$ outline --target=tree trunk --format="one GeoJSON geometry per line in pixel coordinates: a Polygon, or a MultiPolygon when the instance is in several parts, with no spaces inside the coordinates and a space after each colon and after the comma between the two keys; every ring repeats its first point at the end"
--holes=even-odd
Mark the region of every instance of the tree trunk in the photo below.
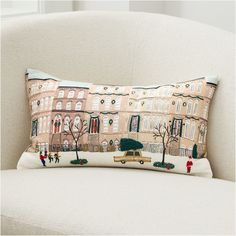
{"type": "Polygon", "coordinates": [[[78,149],[78,143],[76,141],[76,156],[77,160],[79,160],[78,149]]]}
{"type": "Polygon", "coordinates": [[[163,148],[163,152],[162,155],[163,153],[162,158],[162,165],[164,165],[165,161],[165,156],[166,148],[163,148]]]}

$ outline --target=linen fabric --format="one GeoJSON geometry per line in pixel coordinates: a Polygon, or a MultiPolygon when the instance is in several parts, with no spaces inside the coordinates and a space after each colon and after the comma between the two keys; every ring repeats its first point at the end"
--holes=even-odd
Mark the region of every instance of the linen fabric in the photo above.
{"type": "Polygon", "coordinates": [[[179,173],[197,174],[206,171],[205,175],[212,176],[208,161],[203,160],[206,156],[206,140],[209,105],[217,85],[217,77],[204,77],[174,84],[143,86],[98,85],[84,82],[62,80],[40,71],[28,69],[26,74],[27,90],[31,114],[31,139],[32,143],[19,161],[18,168],[35,167],[49,167],[74,165],[95,165],[124,166],[138,168],[158,169],[162,171],[171,171],[179,173]],[[32,160],[33,165],[27,165],[27,159],[32,160]]]}

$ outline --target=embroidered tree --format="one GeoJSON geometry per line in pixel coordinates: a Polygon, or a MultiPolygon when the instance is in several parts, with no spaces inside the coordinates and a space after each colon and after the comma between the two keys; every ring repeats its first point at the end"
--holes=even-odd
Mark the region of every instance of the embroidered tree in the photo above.
{"type": "Polygon", "coordinates": [[[155,162],[154,165],[155,166],[170,169],[174,168],[174,165],[170,163],[165,163],[165,157],[166,151],[169,146],[172,142],[176,142],[178,141],[179,131],[175,129],[173,133],[173,126],[172,124],[164,125],[160,124],[155,127],[155,131],[153,132],[153,136],[155,139],[160,138],[161,138],[163,148],[162,157],[162,162],[155,162]]]}
{"type": "Polygon", "coordinates": [[[134,150],[141,149],[143,148],[143,144],[138,141],[128,138],[122,138],[120,141],[120,150],[123,151],[134,150]]]}
{"type": "Polygon", "coordinates": [[[88,162],[87,159],[80,159],[78,154],[79,148],[78,149],[79,142],[82,136],[86,134],[88,132],[87,127],[87,123],[85,120],[81,120],[81,122],[77,123],[76,123],[71,120],[69,122],[64,125],[68,129],[64,130],[64,133],[66,136],[71,135],[75,143],[76,160],[72,160],[71,163],[72,164],[80,164],[82,165],[87,163],[88,162]]]}

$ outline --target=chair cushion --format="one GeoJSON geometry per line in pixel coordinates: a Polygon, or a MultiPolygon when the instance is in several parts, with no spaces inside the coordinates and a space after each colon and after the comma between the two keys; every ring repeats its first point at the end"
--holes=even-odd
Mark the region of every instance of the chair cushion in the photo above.
{"type": "MultiPolygon", "coordinates": [[[[130,169],[98,168],[93,168],[64,168],[29,170],[12,170],[2,171],[2,215],[8,219],[8,225],[11,220],[28,226],[33,230],[30,234],[40,234],[40,232],[57,232],[61,234],[161,234],[234,234],[234,183],[220,180],[164,173],[160,172],[130,169]],[[45,229],[40,231],[36,229],[45,229]]],[[[7,232],[7,225],[1,225],[7,232]]],[[[15,229],[17,233],[21,232],[20,229],[15,229]]]]}

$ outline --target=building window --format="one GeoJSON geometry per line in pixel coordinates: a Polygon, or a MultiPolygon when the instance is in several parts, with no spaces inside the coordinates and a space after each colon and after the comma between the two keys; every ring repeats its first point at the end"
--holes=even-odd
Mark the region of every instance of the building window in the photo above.
{"type": "Polygon", "coordinates": [[[75,91],[71,90],[72,91],[69,91],[67,98],[73,98],[75,94],[75,91]]]}
{"type": "Polygon", "coordinates": [[[49,133],[50,132],[51,118],[50,116],[47,116],[47,131],[45,132],[49,133]]]}
{"type": "Polygon", "coordinates": [[[193,114],[196,115],[197,115],[198,111],[198,102],[197,100],[194,104],[193,109],[193,114]]]}
{"type": "Polygon", "coordinates": [[[75,107],[76,108],[74,109],[78,111],[82,109],[82,102],[77,102],[75,107]]]}
{"type": "Polygon", "coordinates": [[[45,115],[43,118],[43,125],[42,132],[45,133],[46,133],[47,127],[47,118],[45,115]]]}
{"type": "Polygon", "coordinates": [[[185,125],[185,129],[184,136],[185,138],[189,138],[190,125],[190,121],[188,120],[186,120],[185,125]]]}
{"type": "Polygon", "coordinates": [[[207,119],[208,117],[208,108],[209,108],[207,103],[204,107],[203,114],[203,118],[207,119]]]}
{"type": "Polygon", "coordinates": [[[181,113],[182,101],[182,99],[177,99],[176,104],[176,112],[177,114],[181,113]]]}
{"type": "Polygon", "coordinates": [[[99,110],[99,97],[97,96],[93,98],[92,103],[92,110],[97,111],[99,110]]]}
{"type": "Polygon", "coordinates": [[[108,132],[109,123],[109,119],[108,116],[104,116],[103,119],[103,132],[106,132],[104,133],[108,132]]]}
{"type": "Polygon", "coordinates": [[[198,82],[197,87],[197,92],[200,93],[201,93],[202,89],[202,82],[198,82]]]}
{"type": "Polygon", "coordinates": [[[61,133],[61,128],[62,120],[61,115],[57,114],[56,116],[55,114],[53,125],[53,131],[54,135],[56,133],[61,133]]]}
{"type": "Polygon", "coordinates": [[[182,119],[178,119],[174,118],[172,123],[172,127],[171,134],[174,135],[179,135],[181,138],[182,134],[182,119]]]}
{"type": "Polygon", "coordinates": [[[185,113],[190,114],[192,113],[192,102],[193,101],[189,100],[187,106],[187,112],[185,113]]]}
{"type": "Polygon", "coordinates": [[[38,135],[38,119],[32,121],[32,125],[31,136],[33,137],[38,135]]]}
{"type": "MultiPolygon", "coordinates": [[[[153,107],[153,100],[150,100],[145,103],[145,107],[147,111],[152,111],[153,107]]],[[[141,106],[142,104],[142,102],[144,102],[144,101],[140,101],[139,100],[139,105],[140,103],[141,102],[141,106]]],[[[140,105],[139,106],[139,111],[140,109],[140,105]]]]}
{"type": "Polygon", "coordinates": [[[38,126],[39,130],[39,134],[42,133],[43,119],[41,116],[39,119],[39,128],[38,126]]]}
{"type": "Polygon", "coordinates": [[[60,102],[57,102],[56,106],[56,110],[62,110],[62,102],[58,101],[60,102]]]}
{"type": "Polygon", "coordinates": [[[199,128],[199,143],[204,143],[204,139],[206,132],[206,128],[204,124],[201,124],[199,128]]]}
{"type": "Polygon", "coordinates": [[[111,97],[109,96],[105,98],[105,110],[108,110],[110,107],[111,101],[111,97]]]}
{"type": "Polygon", "coordinates": [[[76,116],[74,119],[74,123],[73,130],[75,131],[79,131],[79,129],[81,125],[81,120],[79,116],[76,116]]]}
{"type": "Polygon", "coordinates": [[[130,126],[129,131],[132,132],[139,132],[140,120],[140,116],[138,115],[132,115],[130,121],[130,126]]]}
{"type": "Polygon", "coordinates": [[[121,104],[121,97],[117,97],[116,100],[115,106],[115,110],[120,110],[121,104]]]}
{"type": "Polygon", "coordinates": [[[191,83],[190,85],[190,89],[193,93],[195,89],[195,87],[194,83],[191,83]]]}
{"type": "Polygon", "coordinates": [[[64,129],[65,131],[69,131],[70,117],[69,116],[65,116],[64,121],[64,129]]]}
{"type": "Polygon", "coordinates": [[[195,135],[195,131],[196,125],[194,121],[192,122],[191,123],[190,135],[190,139],[192,139],[193,140],[195,135]]]}
{"type": "Polygon", "coordinates": [[[71,110],[71,107],[72,103],[71,102],[67,102],[66,105],[66,110],[71,110]]]}
{"type": "Polygon", "coordinates": [[[119,116],[117,115],[114,116],[113,127],[113,132],[118,132],[119,128],[119,116]]]}
{"type": "Polygon", "coordinates": [[[79,91],[78,95],[78,99],[82,99],[84,96],[84,91],[79,91]]]}
{"type": "Polygon", "coordinates": [[[212,98],[214,92],[214,88],[213,87],[209,87],[208,90],[207,98],[208,96],[208,98],[212,98]]]}
{"type": "Polygon", "coordinates": [[[64,96],[64,90],[60,90],[58,93],[58,98],[63,98],[64,96]]]}
{"type": "Polygon", "coordinates": [[[66,152],[69,148],[69,141],[68,140],[64,140],[63,145],[64,152],[65,150],[66,152]]]}
{"type": "Polygon", "coordinates": [[[97,117],[92,117],[90,118],[89,133],[94,134],[99,133],[100,123],[99,118],[97,117]]]}
{"type": "Polygon", "coordinates": [[[150,129],[150,117],[149,116],[145,116],[143,117],[143,121],[142,130],[145,131],[149,131],[150,129]]]}

